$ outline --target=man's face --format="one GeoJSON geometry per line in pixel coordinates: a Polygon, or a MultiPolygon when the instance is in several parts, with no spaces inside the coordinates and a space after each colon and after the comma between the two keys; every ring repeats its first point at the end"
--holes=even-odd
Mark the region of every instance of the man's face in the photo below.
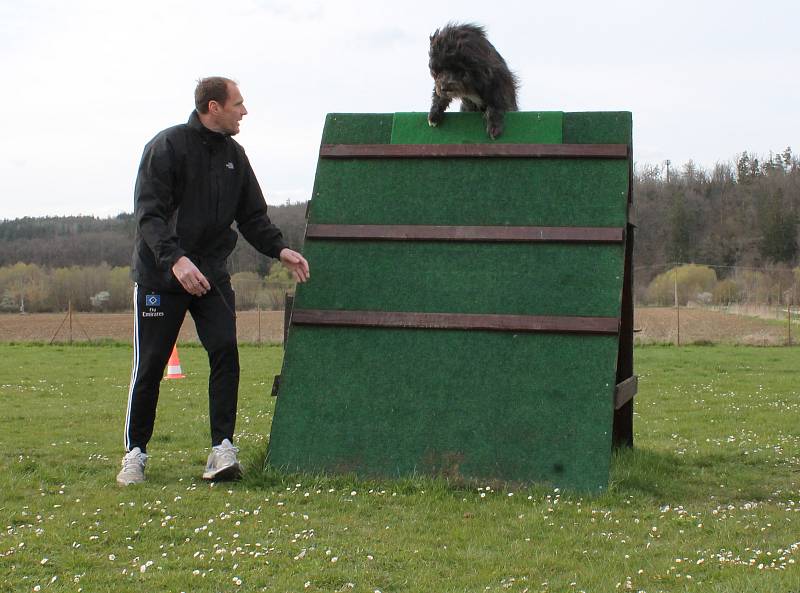
{"type": "Polygon", "coordinates": [[[243,103],[243,99],[237,85],[228,82],[228,98],[224,105],[219,105],[219,109],[215,112],[215,123],[217,128],[224,133],[231,135],[236,135],[239,131],[239,123],[243,116],[248,113],[243,103]]]}

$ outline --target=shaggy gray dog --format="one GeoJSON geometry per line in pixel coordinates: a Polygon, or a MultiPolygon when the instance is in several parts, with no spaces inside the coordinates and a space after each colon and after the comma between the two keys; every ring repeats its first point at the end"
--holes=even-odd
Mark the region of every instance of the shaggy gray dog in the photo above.
{"type": "Polygon", "coordinates": [[[429,67],[435,83],[428,120],[430,126],[436,126],[443,121],[445,111],[453,98],[461,98],[461,111],[483,112],[487,133],[493,140],[503,133],[505,111],[517,111],[516,93],[519,82],[502,57],[488,40],[484,28],[474,24],[450,23],[430,36],[429,67]]]}

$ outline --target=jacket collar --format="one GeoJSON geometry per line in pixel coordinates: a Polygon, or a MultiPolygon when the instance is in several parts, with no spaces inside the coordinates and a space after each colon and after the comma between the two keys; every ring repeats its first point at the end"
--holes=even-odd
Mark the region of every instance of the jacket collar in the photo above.
{"type": "Polygon", "coordinates": [[[229,137],[227,134],[216,132],[209,129],[203,125],[199,118],[197,111],[195,109],[191,114],[187,123],[189,127],[200,133],[203,138],[213,141],[219,141],[229,137]]]}

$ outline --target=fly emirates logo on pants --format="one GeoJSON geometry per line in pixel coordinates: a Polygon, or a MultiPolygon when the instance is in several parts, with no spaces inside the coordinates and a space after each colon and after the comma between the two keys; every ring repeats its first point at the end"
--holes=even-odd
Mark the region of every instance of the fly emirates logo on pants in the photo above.
{"type": "Polygon", "coordinates": [[[142,311],[142,317],[164,317],[165,313],[157,309],[161,304],[161,296],[156,294],[147,294],[145,297],[145,305],[147,310],[142,311]]]}

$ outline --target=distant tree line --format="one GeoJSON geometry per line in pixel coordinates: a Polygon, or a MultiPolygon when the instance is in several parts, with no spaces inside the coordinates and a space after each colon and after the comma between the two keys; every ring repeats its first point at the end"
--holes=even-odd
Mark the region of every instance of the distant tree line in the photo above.
{"type": "MultiPolygon", "coordinates": [[[[136,223],[132,214],[121,214],[115,217],[103,219],[86,216],[28,218],[0,221],[0,312],[41,312],[66,310],[70,303],[76,311],[112,311],[129,310],[132,306],[132,282],[130,278],[130,265],[136,223]]],[[[280,264],[258,252],[241,237],[228,262],[239,309],[260,307],[270,309],[282,308],[284,292],[292,289],[293,283],[288,273],[280,264]]],[[[270,206],[269,214],[273,222],[280,227],[288,244],[295,249],[301,249],[305,227],[305,203],[270,206]]]]}
{"type": "Polygon", "coordinates": [[[59,268],[51,268],[19,262],[13,265],[0,267],[0,312],[41,312],[64,311],[71,305],[74,311],[112,311],[132,309],[132,284],[130,278],[129,267],[112,267],[107,264],[95,266],[74,266],[59,268]]]}
{"type": "MultiPolygon", "coordinates": [[[[679,167],[649,164],[635,167],[633,221],[637,226],[635,246],[635,269],[636,295],[638,302],[666,303],[669,279],[664,277],[648,292],[655,278],[680,264],[697,264],[714,267],[714,284],[707,274],[702,294],[709,293],[714,302],[723,302],[737,295],[764,293],[742,288],[753,283],[744,274],[731,278],[737,268],[775,269],[763,283],[771,294],[794,282],[792,269],[800,263],[798,224],[800,220],[800,159],[788,149],[762,157],[743,152],[733,162],[719,163],[709,172],[690,161],[679,167]]],[[[46,283],[56,287],[46,299],[38,299],[47,310],[66,307],[67,294],[74,295],[79,307],[116,309],[130,306],[123,285],[133,246],[135,222],[132,214],[121,214],[113,218],[75,217],[25,218],[0,222],[0,309],[12,310],[19,305],[22,284],[33,294],[43,295],[46,283]],[[66,277],[83,278],[67,289],[66,277]],[[96,296],[104,291],[109,292],[108,298],[96,296]]],[[[279,298],[274,279],[267,283],[273,262],[240,238],[229,262],[230,271],[240,284],[239,304],[243,306],[265,306],[279,298]]],[[[306,202],[270,207],[269,212],[292,248],[301,250],[304,235],[306,202]]],[[[691,299],[691,289],[683,288],[679,300],[691,299]]]]}
{"type": "Polygon", "coordinates": [[[646,285],[640,285],[637,301],[641,304],[661,306],[671,306],[677,304],[685,306],[691,303],[702,305],[713,305],[724,307],[735,304],[740,305],[782,306],[791,305],[793,309],[800,303],[800,267],[793,268],[769,267],[757,269],[745,267],[715,267],[693,264],[685,264],[671,267],[656,276],[646,285]]]}
{"type": "MultiPolygon", "coordinates": [[[[50,268],[60,268],[74,266],[97,266],[104,263],[114,267],[130,266],[135,232],[134,214],[124,213],[112,218],[99,218],[88,216],[25,218],[0,221],[0,267],[20,263],[31,263],[50,268]]],[[[272,221],[281,228],[286,241],[294,249],[301,249],[304,235],[306,202],[269,207],[268,213],[272,221]]],[[[272,260],[259,253],[241,237],[230,259],[230,272],[252,271],[267,275],[272,260]]]]}
{"type": "Polygon", "coordinates": [[[634,221],[636,225],[635,260],[639,285],[644,286],[669,263],[694,263],[729,267],[770,267],[793,268],[798,264],[798,226],[800,211],[800,160],[788,149],[761,159],[743,152],[734,163],[719,163],[709,172],[690,161],[677,170],[662,166],[645,165],[636,169],[634,193],[634,221]]]}
{"type": "Polygon", "coordinates": [[[135,229],[133,214],[121,214],[113,218],[102,219],[86,216],[27,218],[0,221],[0,267],[20,263],[29,263],[50,268],[62,268],[72,266],[95,266],[105,263],[111,266],[130,266],[135,229]]]}
{"type": "MultiPolygon", "coordinates": [[[[132,310],[132,299],[133,287],[128,266],[112,267],[107,264],[96,266],[72,266],[64,268],[48,268],[33,264],[18,263],[13,265],[0,267],[0,312],[32,313],[65,311],[70,307],[75,311],[113,312],[132,310]]],[[[236,294],[236,307],[240,310],[260,308],[268,310],[282,309],[285,301],[285,294],[294,290],[295,283],[289,271],[278,262],[271,266],[269,274],[261,275],[255,272],[237,272],[232,275],[231,282],[236,294]]]]}

